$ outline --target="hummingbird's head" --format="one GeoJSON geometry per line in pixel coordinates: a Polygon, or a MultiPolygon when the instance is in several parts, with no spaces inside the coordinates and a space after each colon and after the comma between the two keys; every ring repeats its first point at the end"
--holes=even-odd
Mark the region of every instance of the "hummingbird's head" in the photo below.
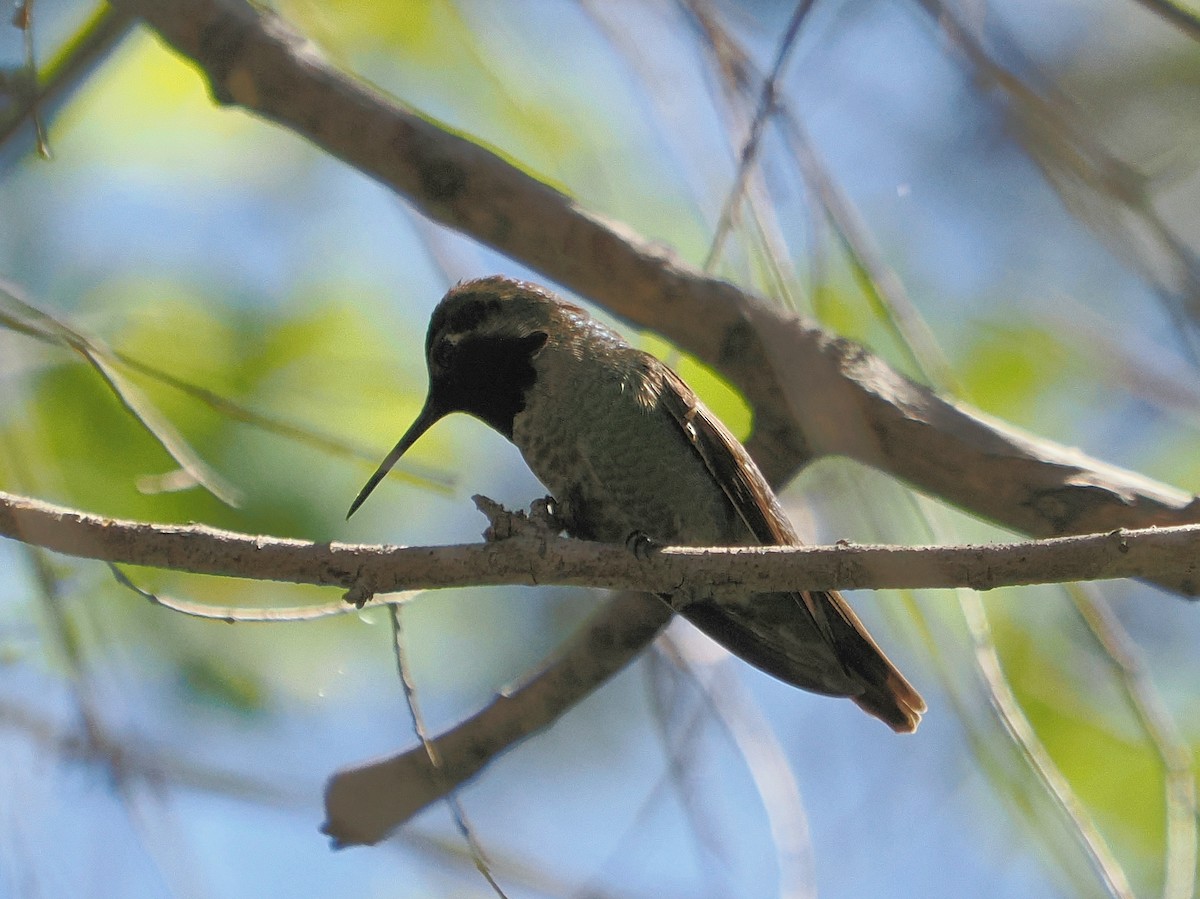
{"type": "Polygon", "coordinates": [[[587,319],[586,313],[537,285],[498,275],[460,283],[450,290],[433,311],[426,340],[426,360],[429,373],[429,391],[420,414],[354,500],[347,517],[355,511],[396,462],[423,433],[447,414],[465,411],[511,439],[514,418],[525,406],[525,394],[538,378],[533,360],[553,332],[571,319],[587,319]]]}

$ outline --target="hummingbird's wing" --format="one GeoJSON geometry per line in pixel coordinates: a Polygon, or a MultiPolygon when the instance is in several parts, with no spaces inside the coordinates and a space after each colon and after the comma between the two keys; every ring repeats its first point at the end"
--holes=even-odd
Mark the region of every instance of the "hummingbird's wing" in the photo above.
{"type": "MultiPolygon", "coordinates": [[[[833,695],[851,696],[862,708],[901,732],[913,732],[926,707],[922,698],[885,656],[841,596],[837,592],[801,591],[761,595],[752,603],[694,606],[687,615],[741,656],[776,677],[803,688],[833,695]]],[[[763,545],[797,545],[801,542],[766,480],[743,446],[671,369],[654,359],[652,363],[660,380],[657,402],[673,417],[754,538],[763,545]]]]}
{"type": "Polygon", "coordinates": [[[773,491],[744,447],[700,400],[693,390],[670,368],[658,361],[662,384],[658,397],[659,403],[671,414],[699,454],[715,480],[720,484],[737,513],[761,545],[798,545],[800,541],[792,525],[783,512],[773,491]]]}

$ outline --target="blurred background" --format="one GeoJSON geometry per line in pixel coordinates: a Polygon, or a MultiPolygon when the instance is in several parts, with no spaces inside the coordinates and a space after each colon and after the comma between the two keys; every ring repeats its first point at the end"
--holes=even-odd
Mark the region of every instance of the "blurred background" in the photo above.
{"type": "MultiPolygon", "coordinates": [[[[822,0],[783,43],[798,6],[774,0],[406,0],[402,3],[278,0],[272,5],[338,66],[505,156],[594,211],[868,346],[901,370],[1015,425],[1193,493],[1200,485],[1197,312],[1200,308],[1200,58],[1196,9],[1149,0],[822,0]],[[726,214],[762,82],[783,50],[778,95],[732,218],[726,214]]],[[[544,493],[503,438],[463,415],[441,422],[349,524],[345,508],[424,399],[424,327],[434,303],[457,279],[524,269],[417,215],[395,195],[289,132],[212,102],[197,71],[145,30],[86,0],[38,0],[31,32],[0,26],[0,469],[0,488],[111,516],[311,539],[430,544],[477,541],[485,523],[468,498],[479,491],[517,509],[544,493]],[[123,360],[121,377],[182,436],[240,504],[179,485],[178,467],[78,353],[32,338],[30,306],[104,343],[123,360]],[[32,47],[42,82],[57,75],[63,85],[40,105],[45,139],[20,115],[32,47]]],[[[1147,585],[1119,582],[1076,588],[857,593],[850,601],[931,706],[917,735],[899,738],[849,704],[794,691],[727,656],[684,625],[557,723],[495,763],[459,796],[495,876],[510,896],[1085,896],[1109,894],[1100,867],[1141,895],[1193,896],[1197,871],[1193,757],[1200,734],[1200,609],[1147,585]]],[[[385,610],[309,622],[233,625],[195,620],[146,602],[100,565],[2,542],[0,551],[0,896],[492,896],[444,805],[433,806],[381,847],[333,852],[319,831],[323,782],[334,770],[413,745],[385,610]]],[[[499,589],[430,592],[404,608],[404,642],[430,730],[452,726],[537,665],[601,600],[589,591],[499,589]]],[[[796,526],[812,541],[924,543],[999,540],[1009,535],[851,462],[827,458],[808,468],[782,495],[796,526]]],[[[289,606],[336,601],[335,592],[124,568],[139,588],[217,606],[289,606]]],[[[673,361],[737,432],[746,433],[749,414],[729,389],[657,338],[618,328],[673,361]]]]}

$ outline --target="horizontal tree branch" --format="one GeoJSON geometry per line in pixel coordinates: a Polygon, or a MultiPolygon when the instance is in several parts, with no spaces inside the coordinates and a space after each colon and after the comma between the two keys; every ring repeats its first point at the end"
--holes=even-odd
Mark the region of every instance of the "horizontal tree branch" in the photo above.
{"type": "Polygon", "coordinates": [[[970,587],[982,591],[1003,586],[1169,575],[1195,593],[1200,565],[1200,526],[1140,529],[1021,542],[980,545],[906,547],[846,544],[830,546],[705,548],[663,547],[642,554],[629,548],[554,536],[521,536],[479,544],[433,547],[411,547],[323,543],[241,534],[200,525],[167,525],[107,518],[0,492],[0,535],[77,557],[203,574],[338,587],[349,591],[349,600],[365,601],[375,594],[428,589],[492,585],[569,586],[641,591],[671,595],[735,600],[747,591],[970,587]]]}
{"type": "Polygon", "coordinates": [[[1099,532],[1116,528],[1200,522],[1200,503],[1192,495],[1087,457],[1081,452],[1020,432],[912,382],[857,344],[833,336],[728,283],[703,274],[621,226],[590,214],[572,200],[493,153],[329,66],[306,40],[280,19],[241,0],[114,0],[114,5],[143,17],[171,46],[200,66],[218,101],[237,104],[290,129],[405,196],[424,215],[474,237],[629,320],[660,332],[728,377],[750,402],[756,419],[748,447],[773,484],[785,483],[800,466],[823,454],[841,454],[891,473],[923,491],[1012,529],[1035,536],[1099,532]]]}

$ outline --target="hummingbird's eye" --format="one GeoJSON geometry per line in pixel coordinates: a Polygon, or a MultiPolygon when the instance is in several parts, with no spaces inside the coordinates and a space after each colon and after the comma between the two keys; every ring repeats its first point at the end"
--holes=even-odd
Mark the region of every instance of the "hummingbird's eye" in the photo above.
{"type": "Polygon", "coordinates": [[[447,338],[442,338],[435,343],[430,352],[429,358],[432,367],[440,370],[444,370],[450,367],[452,362],[456,347],[454,342],[447,338]]]}

